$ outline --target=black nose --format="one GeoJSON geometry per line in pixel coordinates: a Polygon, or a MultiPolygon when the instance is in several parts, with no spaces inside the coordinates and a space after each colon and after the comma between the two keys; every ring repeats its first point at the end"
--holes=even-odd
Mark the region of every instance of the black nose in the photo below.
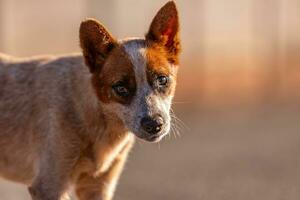
{"type": "Polygon", "coordinates": [[[161,131],[163,124],[163,118],[161,116],[158,116],[154,117],[146,117],[142,118],[141,123],[142,128],[148,133],[153,134],[155,134],[161,131]]]}

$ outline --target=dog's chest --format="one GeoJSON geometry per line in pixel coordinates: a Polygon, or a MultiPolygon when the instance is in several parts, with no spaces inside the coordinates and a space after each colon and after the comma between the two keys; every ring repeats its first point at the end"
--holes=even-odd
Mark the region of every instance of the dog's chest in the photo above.
{"type": "Polygon", "coordinates": [[[102,140],[97,143],[95,147],[95,158],[96,170],[94,174],[97,175],[106,172],[111,166],[117,158],[117,157],[122,156],[127,156],[122,154],[122,152],[126,147],[127,145],[132,143],[134,139],[132,134],[130,133],[125,133],[122,135],[117,136],[119,137],[113,138],[102,138],[102,140]]]}

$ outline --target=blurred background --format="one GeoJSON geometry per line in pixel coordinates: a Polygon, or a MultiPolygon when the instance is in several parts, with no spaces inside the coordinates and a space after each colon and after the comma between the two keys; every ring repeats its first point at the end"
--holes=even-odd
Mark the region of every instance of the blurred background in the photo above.
{"type": "MultiPolygon", "coordinates": [[[[173,107],[178,119],[174,121],[179,134],[175,131],[158,144],[150,144],[138,141],[133,149],[119,183],[115,196],[115,200],[175,200],[179,199],[198,200],[253,200],[300,200],[300,10],[300,0],[177,0],[180,15],[183,49],[177,91],[173,107]]],[[[78,30],[80,21],[87,17],[97,18],[118,38],[130,36],[144,36],[156,12],[167,1],[123,0],[53,0],[49,1],[33,0],[0,0],[0,52],[18,56],[29,56],[39,54],[63,54],[79,51],[78,30]]],[[[29,200],[29,196],[24,186],[0,180],[0,200],[29,200]]]]}

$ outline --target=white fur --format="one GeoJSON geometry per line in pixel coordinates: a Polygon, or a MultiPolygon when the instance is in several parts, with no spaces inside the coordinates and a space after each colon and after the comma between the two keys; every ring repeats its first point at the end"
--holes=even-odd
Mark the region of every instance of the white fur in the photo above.
{"type": "Polygon", "coordinates": [[[136,96],[131,105],[128,111],[132,112],[126,112],[126,115],[132,114],[134,119],[135,120],[128,120],[127,124],[130,122],[135,129],[140,129],[140,123],[141,118],[147,115],[150,116],[157,114],[164,116],[167,124],[164,135],[167,134],[170,128],[170,118],[169,114],[170,110],[172,97],[169,97],[164,99],[158,95],[154,93],[152,88],[149,84],[147,80],[147,61],[146,54],[147,48],[144,43],[139,40],[135,39],[131,39],[124,42],[124,48],[134,67],[135,76],[137,87],[136,96]]]}

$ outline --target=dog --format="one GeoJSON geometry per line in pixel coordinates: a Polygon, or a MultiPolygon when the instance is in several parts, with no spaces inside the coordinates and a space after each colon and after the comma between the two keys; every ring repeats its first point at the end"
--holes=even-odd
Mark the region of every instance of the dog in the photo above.
{"type": "Polygon", "coordinates": [[[72,185],[78,200],[111,200],[123,166],[136,137],[149,142],[158,142],[169,132],[171,122],[170,111],[172,99],[174,95],[180,54],[179,23],[177,8],[174,2],[170,0],[158,12],[154,18],[144,38],[131,38],[117,41],[96,19],[87,19],[81,23],[79,32],[80,44],[83,53],[56,57],[52,56],[45,56],[26,58],[15,58],[11,56],[0,54],[0,176],[10,180],[26,184],[33,200],[60,200],[64,198],[72,185]]]}

